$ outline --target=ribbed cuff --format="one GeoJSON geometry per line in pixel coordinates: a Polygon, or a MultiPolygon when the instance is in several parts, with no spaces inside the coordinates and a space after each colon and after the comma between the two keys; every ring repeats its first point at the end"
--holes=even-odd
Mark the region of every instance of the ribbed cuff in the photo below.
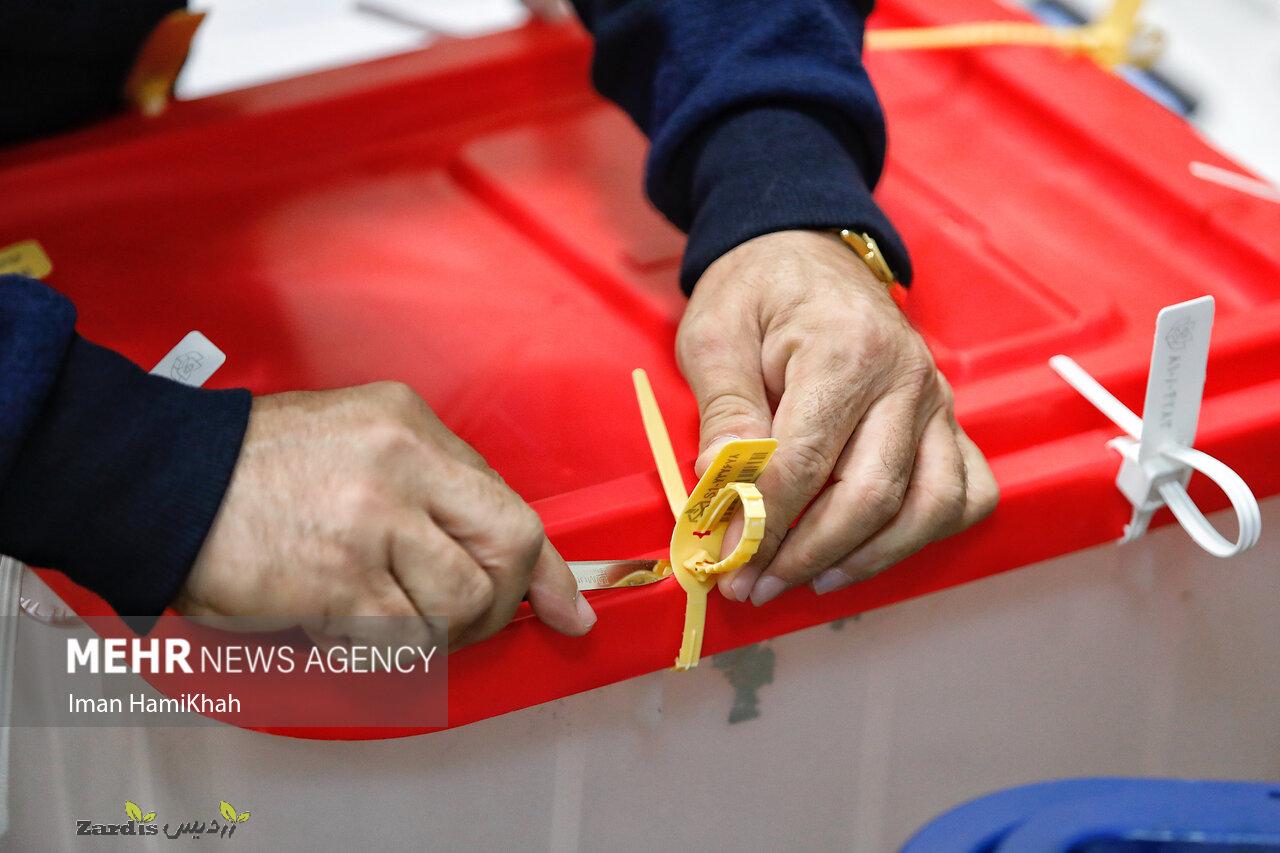
{"type": "Polygon", "coordinates": [[[0,492],[0,550],[33,565],[56,568],[102,597],[122,616],[148,618],[133,621],[134,630],[147,631],[180,589],[216,515],[237,460],[249,415],[251,396],[247,390],[209,391],[149,375],[121,356],[76,336],[71,343],[60,376],[0,492]]]}
{"type": "Polygon", "coordinates": [[[866,232],[873,236],[901,284],[911,281],[910,261],[901,238],[872,198],[855,141],[845,139],[839,119],[820,108],[801,108],[789,106],[758,106],[722,119],[705,137],[690,179],[694,214],[681,272],[681,286],[688,294],[709,265],[737,245],[764,234],[790,229],[849,228],[866,232]]]}

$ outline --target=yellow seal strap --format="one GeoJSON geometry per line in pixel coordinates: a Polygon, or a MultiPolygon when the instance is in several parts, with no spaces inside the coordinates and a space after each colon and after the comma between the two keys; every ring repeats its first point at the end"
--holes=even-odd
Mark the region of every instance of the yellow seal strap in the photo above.
{"type": "Polygon", "coordinates": [[[1159,31],[1142,26],[1137,18],[1143,0],[1114,0],[1107,12],[1095,22],[1078,26],[1056,27],[1021,21],[1001,21],[962,23],[943,26],[895,29],[871,28],[865,33],[865,47],[870,50],[892,50],[951,49],[1005,45],[1045,46],[1085,55],[1108,70],[1120,65],[1150,66],[1158,57],[1164,46],[1163,36],[1159,31]]]}
{"type": "Polygon", "coordinates": [[[665,492],[677,519],[670,546],[670,566],[660,563],[656,571],[672,571],[687,597],[682,643],[674,667],[682,671],[695,667],[700,659],[708,593],[719,574],[741,567],[755,554],[764,535],[766,518],[763,496],[753,484],[763,472],[778,444],[774,439],[731,440],[721,448],[691,493],[685,496],[683,478],[645,371],[635,370],[633,377],[645,427],[665,492]],[[734,507],[742,506],[744,517],[743,535],[728,556],[719,556],[734,507]]]}
{"type": "Polygon", "coordinates": [[[33,239],[29,239],[0,248],[0,274],[16,274],[43,280],[52,270],[51,261],[39,242],[33,239]]]}

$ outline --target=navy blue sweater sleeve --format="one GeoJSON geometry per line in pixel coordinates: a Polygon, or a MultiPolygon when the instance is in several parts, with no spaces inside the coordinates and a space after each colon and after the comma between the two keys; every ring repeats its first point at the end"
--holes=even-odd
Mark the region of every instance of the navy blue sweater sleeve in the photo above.
{"type": "Polygon", "coordinates": [[[0,276],[0,551],[34,565],[56,568],[103,597],[120,615],[155,618],[178,592],[213,522],[237,460],[249,414],[250,394],[245,390],[212,391],[193,388],[149,374],[121,356],[77,336],[72,303],[42,283],[17,276],[0,276]]]}
{"type": "Polygon", "coordinates": [[[910,282],[910,262],[901,240],[870,194],[883,166],[886,141],[883,113],[861,61],[861,41],[871,3],[830,0],[574,0],[580,15],[597,40],[592,76],[598,90],[626,110],[651,140],[645,187],[654,205],[689,237],[680,279],[688,292],[708,265],[732,247],[761,234],[793,228],[852,227],[872,233],[901,281],[910,282]]]}

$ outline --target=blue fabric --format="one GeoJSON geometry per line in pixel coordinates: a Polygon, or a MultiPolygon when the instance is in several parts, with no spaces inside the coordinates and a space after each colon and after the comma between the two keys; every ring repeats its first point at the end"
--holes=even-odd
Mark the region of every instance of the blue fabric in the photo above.
{"type": "Polygon", "coordinates": [[[690,236],[680,280],[688,293],[707,266],[726,251],[752,237],[788,228],[851,227],[872,233],[901,282],[910,282],[911,268],[902,241],[870,195],[883,167],[886,143],[883,113],[861,61],[861,41],[871,3],[827,0],[576,0],[577,11],[598,42],[592,72],[597,89],[624,109],[651,139],[645,186],[653,205],[690,236]]]}
{"type": "Polygon", "coordinates": [[[103,597],[114,609],[144,631],[176,595],[213,522],[238,456],[252,401],[246,390],[211,391],[192,388],[148,373],[121,356],[85,340],[74,332],[75,312],[70,302],[42,283],[17,276],[0,276],[0,551],[33,565],[56,568],[103,597]]]}
{"type": "Polygon", "coordinates": [[[20,446],[42,410],[74,335],[76,312],[68,300],[37,281],[14,275],[0,276],[0,484],[7,480],[20,446]]]}

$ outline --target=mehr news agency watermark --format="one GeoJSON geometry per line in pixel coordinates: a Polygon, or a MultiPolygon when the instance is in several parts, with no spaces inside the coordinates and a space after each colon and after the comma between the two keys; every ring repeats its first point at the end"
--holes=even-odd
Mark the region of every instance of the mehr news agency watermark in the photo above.
{"type": "MultiPolygon", "coordinates": [[[[310,676],[383,674],[430,675],[440,647],[359,645],[341,645],[322,650],[318,645],[302,650],[293,646],[201,645],[196,652],[188,640],[180,638],[134,638],[66,637],[66,673],[104,675],[217,675],[265,674],[310,676]]],[[[175,695],[152,695],[141,691],[122,696],[80,695],[68,691],[66,709],[69,714],[87,716],[102,714],[238,714],[244,712],[242,697],[230,691],[215,696],[202,692],[182,692],[175,695]]]]}

